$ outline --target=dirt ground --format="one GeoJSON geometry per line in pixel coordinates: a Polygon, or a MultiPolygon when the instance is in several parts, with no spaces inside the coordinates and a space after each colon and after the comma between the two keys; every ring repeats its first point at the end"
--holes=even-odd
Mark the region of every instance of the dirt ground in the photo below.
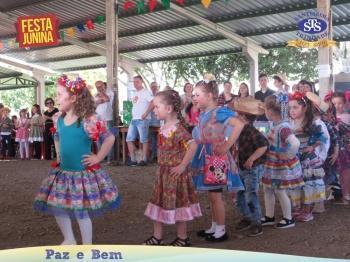
{"type": "MultiPolygon", "coordinates": [[[[193,246],[199,247],[254,251],[318,257],[341,258],[350,258],[350,207],[336,206],[327,202],[327,213],[315,215],[315,220],[307,223],[298,223],[295,228],[282,230],[271,228],[265,228],[262,236],[254,238],[249,238],[240,233],[234,232],[234,226],[240,219],[237,209],[233,206],[231,197],[225,193],[227,220],[227,225],[230,239],[226,242],[211,244],[196,236],[196,231],[206,228],[210,222],[210,211],[206,193],[201,193],[200,202],[204,216],[190,223],[188,227],[193,246]]],[[[53,217],[35,212],[32,208],[32,202],[42,180],[46,175],[50,165],[49,161],[0,161],[0,249],[50,245],[57,245],[62,241],[62,237],[53,217]]],[[[94,244],[139,244],[152,234],[152,222],[142,214],[152,191],[156,165],[141,168],[137,167],[132,168],[119,166],[106,167],[111,174],[113,181],[118,185],[122,199],[122,207],[117,211],[106,215],[93,220],[94,230],[94,244]]],[[[175,237],[175,226],[166,226],[164,240],[171,242],[175,237]]],[[[75,234],[79,237],[78,226],[74,222],[75,234]]],[[[277,218],[281,211],[277,203],[278,212],[277,218]]]]}

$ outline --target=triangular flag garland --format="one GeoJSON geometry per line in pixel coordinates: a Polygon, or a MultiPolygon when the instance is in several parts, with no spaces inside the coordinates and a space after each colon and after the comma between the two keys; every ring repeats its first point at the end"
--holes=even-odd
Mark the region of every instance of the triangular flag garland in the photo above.
{"type": "Polygon", "coordinates": [[[145,13],[145,4],[143,0],[139,0],[136,2],[137,12],[138,14],[142,14],[145,13]]]}
{"type": "MultiPolygon", "coordinates": [[[[77,32],[82,33],[87,32],[86,28],[89,30],[95,30],[95,24],[101,24],[105,23],[106,19],[106,15],[99,15],[92,19],[88,19],[85,23],[80,23],[75,26],[65,29],[59,30],[59,35],[61,40],[64,42],[65,36],[74,37],[77,32]]],[[[158,4],[158,0],[127,0],[122,6],[124,11],[129,12],[135,10],[136,14],[141,14],[146,13],[146,2],[148,7],[149,12],[153,12],[158,4]]],[[[12,39],[6,40],[0,40],[0,49],[9,48],[18,48],[19,44],[12,39]]],[[[169,9],[171,1],[169,0],[161,0],[161,2],[163,9],[169,9]]],[[[201,2],[205,8],[209,8],[211,4],[212,0],[201,0],[201,2]]],[[[185,6],[185,0],[175,0],[175,3],[181,6],[185,6]]],[[[118,4],[116,4],[116,14],[119,15],[122,7],[118,4]]],[[[230,0],[224,0],[227,4],[230,0]]],[[[30,50],[29,48],[25,50],[30,50]]]]}
{"type": "Polygon", "coordinates": [[[201,0],[201,2],[205,8],[209,8],[210,5],[212,1],[210,0],[201,0]]]}
{"type": "Polygon", "coordinates": [[[85,28],[83,24],[81,24],[81,23],[77,25],[77,29],[79,30],[79,32],[83,33],[81,32],[85,32],[85,28]]]}
{"type": "Polygon", "coordinates": [[[169,9],[170,7],[170,0],[161,0],[162,4],[164,8],[165,9],[169,9]]]}
{"type": "Polygon", "coordinates": [[[157,5],[157,0],[150,0],[148,1],[149,7],[149,11],[152,12],[153,12],[155,8],[157,5]]]}

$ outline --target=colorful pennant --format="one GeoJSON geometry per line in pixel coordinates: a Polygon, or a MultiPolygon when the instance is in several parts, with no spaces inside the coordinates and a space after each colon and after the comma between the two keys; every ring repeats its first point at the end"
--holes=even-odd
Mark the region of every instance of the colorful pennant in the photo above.
{"type": "Polygon", "coordinates": [[[145,4],[143,0],[139,0],[136,2],[137,12],[138,14],[142,14],[145,13],[145,4]]]}
{"type": "Polygon", "coordinates": [[[212,1],[210,0],[201,0],[201,2],[205,8],[209,8],[210,5],[212,1]]]}
{"type": "Polygon", "coordinates": [[[153,12],[155,8],[157,5],[157,0],[149,0],[148,5],[149,3],[149,8],[150,12],[153,12]]]}

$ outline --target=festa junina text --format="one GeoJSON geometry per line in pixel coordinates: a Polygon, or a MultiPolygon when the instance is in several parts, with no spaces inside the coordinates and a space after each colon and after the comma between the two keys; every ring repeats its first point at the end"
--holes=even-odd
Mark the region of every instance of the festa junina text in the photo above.
{"type": "Polygon", "coordinates": [[[47,16],[27,17],[19,17],[17,24],[18,34],[17,38],[20,47],[30,47],[47,46],[58,45],[57,28],[57,20],[55,16],[51,15],[45,15],[47,16]]]}

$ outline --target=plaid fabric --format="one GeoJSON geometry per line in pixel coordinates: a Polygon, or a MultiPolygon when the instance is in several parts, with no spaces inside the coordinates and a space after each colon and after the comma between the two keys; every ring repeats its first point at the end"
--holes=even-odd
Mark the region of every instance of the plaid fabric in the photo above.
{"type": "MultiPolygon", "coordinates": [[[[259,131],[251,124],[247,124],[243,129],[239,137],[238,142],[238,152],[239,166],[241,170],[246,170],[243,165],[248,159],[257,149],[261,147],[268,146],[268,142],[264,135],[259,131]]],[[[253,167],[255,167],[260,164],[264,163],[266,159],[266,154],[263,155],[263,156],[258,159],[254,162],[253,167]]]]}
{"type": "Polygon", "coordinates": [[[217,103],[218,106],[223,106],[231,102],[232,102],[235,97],[239,97],[231,93],[231,98],[230,100],[226,100],[225,97],[224,93],[221,93],[218,98],[217,103]]]}

